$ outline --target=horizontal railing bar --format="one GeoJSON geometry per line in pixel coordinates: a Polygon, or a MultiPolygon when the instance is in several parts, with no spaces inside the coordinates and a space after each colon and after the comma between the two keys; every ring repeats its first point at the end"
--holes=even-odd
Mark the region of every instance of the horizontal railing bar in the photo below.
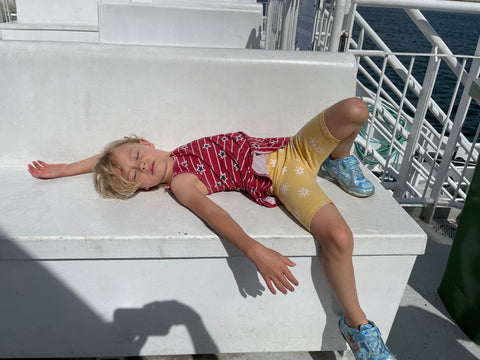
{"type": "Polygon", "coordinates": [[[423,1],[421,2],[417,0],[353,0],[359,6],[381,7],[386,8],[404,8],[424,10],[442,11],[477,14],[480,14],[480,4],[478,3],[458,1],[436,0],[423,1]]]}
{"type": "Polygon", "coordinates": [[[470,55],[444,54],[440,53],[434,54],[434,53],[402,52],[398,52],[379,50],[357,49],[351,49],[347,51],[355,55],[368,56],[382,57],[389,56],[393,56],[400,57],[398,56],[413,57],[430,57],[445,58],[452,57],[456,58],[475,59],[480,59],[480,56],[476,55],[470,55]]]}

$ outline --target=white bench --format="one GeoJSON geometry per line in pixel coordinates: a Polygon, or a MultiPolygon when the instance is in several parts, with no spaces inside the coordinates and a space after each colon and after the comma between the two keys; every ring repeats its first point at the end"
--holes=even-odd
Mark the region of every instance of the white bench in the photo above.
{"type": "MultiPolygon", "coordinates": [[[[211,232],[196,216],[178,204],[166,191],[142,193],[127,201],[101,199],[94,191],[90,175],[42,181],[30,177],[25,165],[38,158],[48,162],[73,161],[99,152],[106,142],[134,133],[145,137],[166,151],[197,137],[239,129],[257,137],[291,135],[320,110],[339,100],[354,95],[355,59],[347,54],[126,46],[61,43],[0,42],[0,179],[0,237],[0,357],[96,357],[195,353],[338,350],[346,348],[337,328],[339,309],[322,273],[316,241],[281,208],[269,209],[257,205],[238,192],[212,195],[255,239],[293,259],[297,264],[293,271],[301,285],[292,294],[275,296],[269,293],[253,265],[240,252],[211,232]]],[[[376,196],[366,199],[354,199],[326,180],[318,178],[353,229],[355,239],[354,262],[360,301],[367,314],[388,336],[415,258],[424,251],[426,235],[378,183],[376,196]]]]}
{"type": "Polygon", "coordinates": [[[0,39],[9,40],[99,42],[103,43],[198,47],[247,48],[259,48],[264,46],[262,41],[263,25],[263,6],[254,0],[96,0],[17,0],[17,13],[18,21],[13,23],[0,23],[0,39]]]}

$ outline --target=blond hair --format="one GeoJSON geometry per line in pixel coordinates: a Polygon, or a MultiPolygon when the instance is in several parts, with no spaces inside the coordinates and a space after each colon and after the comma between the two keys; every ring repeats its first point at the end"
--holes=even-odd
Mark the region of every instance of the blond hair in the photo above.
{"type": "Polygon", "coordinates": [[[119,146],[130,143],[137,143],[142,139],[133,134],[132,136],[111,142],[105,148],[94,169],[94,185],[96,190],[102,197],[106,198],[127,199],[136,193],[140,187],[140,181],[134,182],[124,179],[120,174],[118,165],[112,160],[112,154],[119,146]]]}

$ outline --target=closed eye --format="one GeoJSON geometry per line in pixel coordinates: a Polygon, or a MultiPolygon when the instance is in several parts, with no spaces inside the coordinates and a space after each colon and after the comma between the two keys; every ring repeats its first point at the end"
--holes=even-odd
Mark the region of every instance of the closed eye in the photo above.
{"type": "Polygon", "coordinates": [[[132,182],[136,181],[137,173],[137,171],[135,170],[131,170],[129,176],[129,181],[134,181],[132,182]]]}

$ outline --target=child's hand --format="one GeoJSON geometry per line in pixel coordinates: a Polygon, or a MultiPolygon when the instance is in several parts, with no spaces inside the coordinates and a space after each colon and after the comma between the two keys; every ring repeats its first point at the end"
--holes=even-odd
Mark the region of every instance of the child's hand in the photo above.
{"type": "Polygon", "coordinates": [[[31,175],[36,178],[41,179],[52,179],[60,177],[65,176],[65,171],[67,164],[48,164],[42,161],[38,160],[39,161],[34,161],[28,165],[28,170],[31,175]]]}
{"type": "Polygon", "coordinates": [[[274,294],[276,294],[275,286],[280,291],[285,294],[287,293],[287,289],[293,293],[294,289],[293,285],[298,286],[298,282],[294,276],[293,276],[288,267],[292,267],[297,265],[289,259],[275,251],[263,246],[259,245],[255,251],[251,258],[260,273],[264,279],[269,290],[274,294]]]}

